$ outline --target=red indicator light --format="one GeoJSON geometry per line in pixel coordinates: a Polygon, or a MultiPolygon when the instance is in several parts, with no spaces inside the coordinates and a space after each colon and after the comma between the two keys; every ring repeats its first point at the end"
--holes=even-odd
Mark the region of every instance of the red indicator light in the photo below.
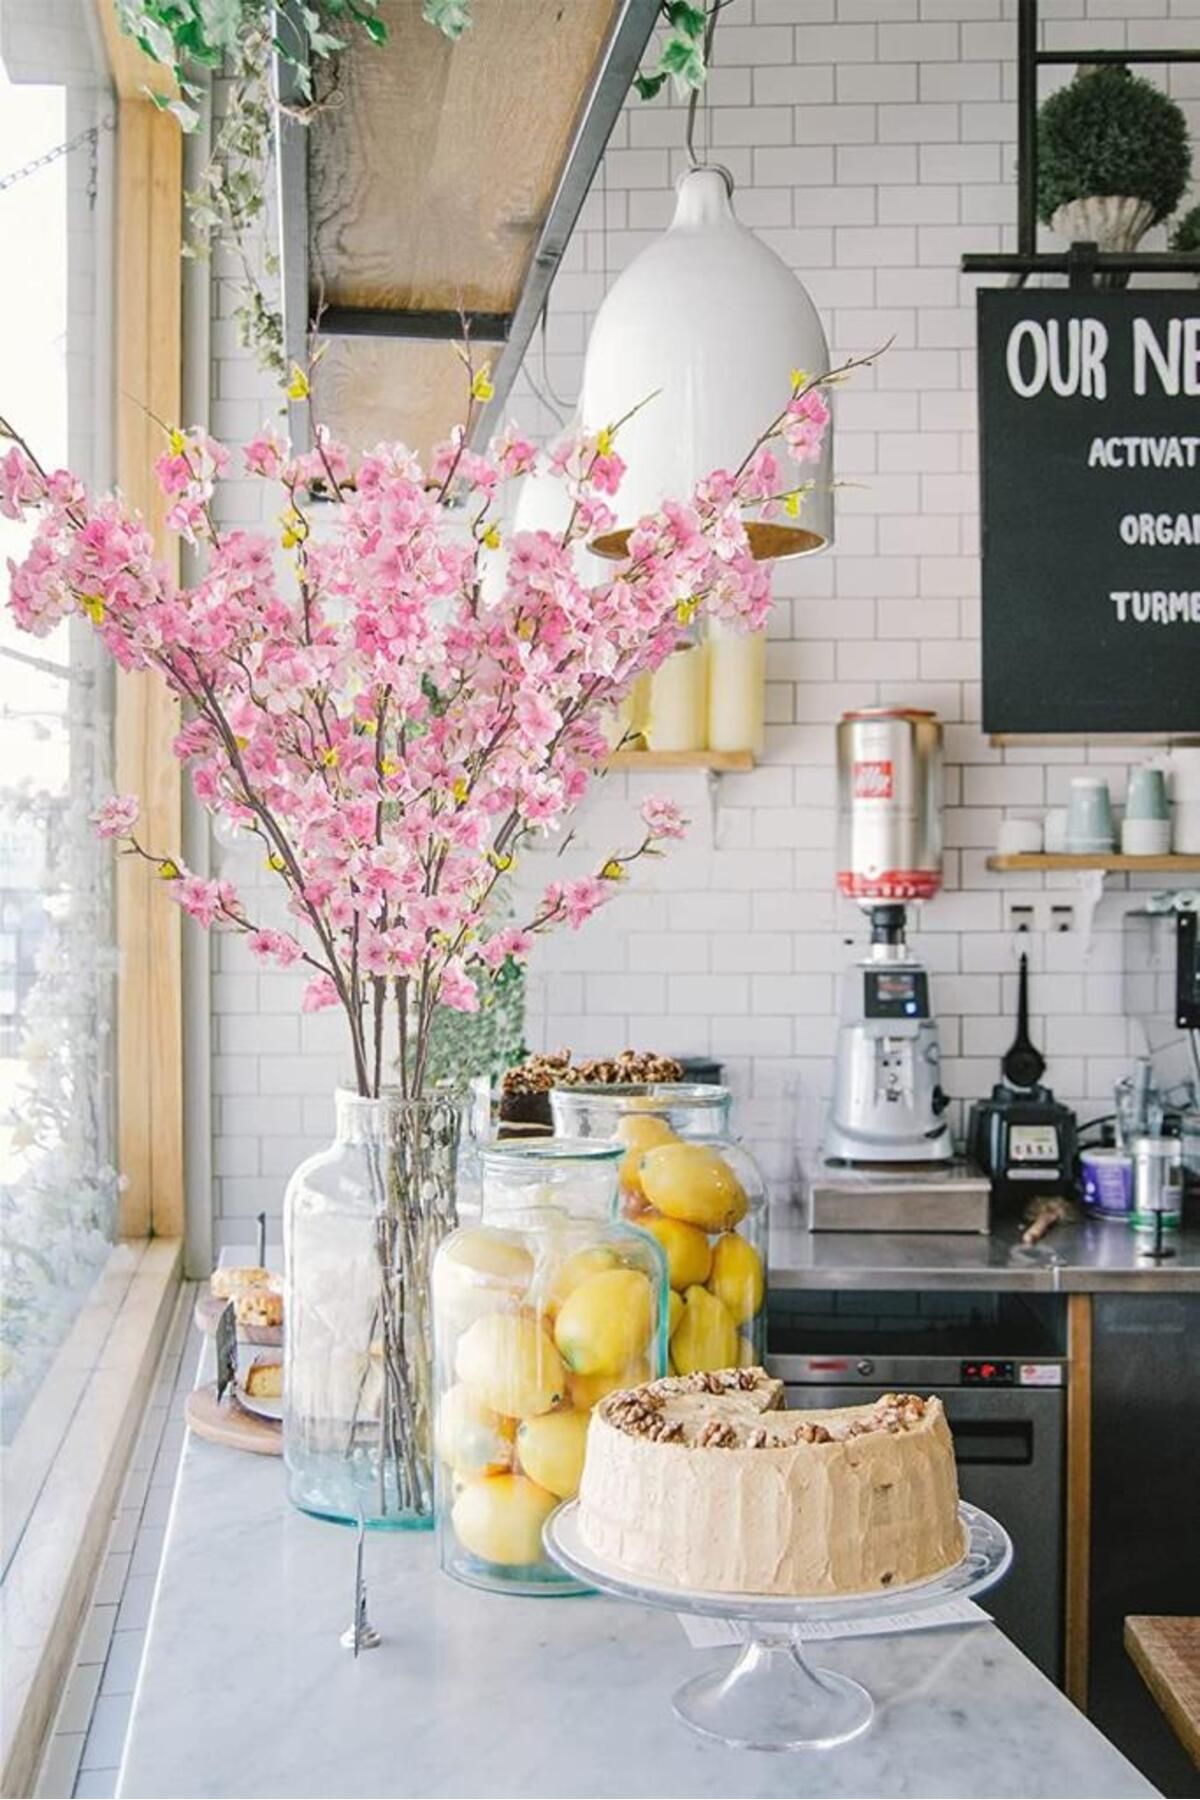
{"type": "Polygon", "coordinates": [[[808,1365],[810,1372],[845,1372],[849,1367],[849,1360],[825,1360],[809,1359],[808,1365]]]}

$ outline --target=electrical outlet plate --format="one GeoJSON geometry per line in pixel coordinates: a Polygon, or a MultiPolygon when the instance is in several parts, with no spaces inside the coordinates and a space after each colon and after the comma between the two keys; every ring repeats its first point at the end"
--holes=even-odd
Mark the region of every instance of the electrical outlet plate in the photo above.
{"type": "Polygon", "coordinates": [[[1037,932],[1068,932],[1076,929],[1076,903],[1059,893],[1047,894],[1034,897],[1012,896],[1006,902],[1006,922],[1009,932],[1015,936],[1037,932]]]}

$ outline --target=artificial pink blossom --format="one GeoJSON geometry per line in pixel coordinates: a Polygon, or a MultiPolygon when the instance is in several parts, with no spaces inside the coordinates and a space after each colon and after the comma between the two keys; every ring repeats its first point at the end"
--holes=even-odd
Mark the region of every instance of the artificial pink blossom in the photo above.
{"type": "MultiPolygon", "coordinates": [[[[681,642],[681,619],[707,615],[734,630],[761,630],[770,604],[768,569],[751,555],[741,509],[783,497],[778,451],[809,461],[829,424],[820,392],[795,394],[745,465],[714,472],[635,522],[625,562],[596,567],[578,548],[617,521],[609,501],[625,469],[611,431],[573,431],[549,450],[548,465],[567,490],[563,529],[517,532],[497,554],[490,506],[499,484],[539,467],[533,444],[508,427],[484,456],[455,428],[424,467],[403,445],[383,443],[356,457],[318,425],[311,449],[297,456],[267,427],[244,448],[245,470],[281,485],[268,532],[224,531],[212,499],[229,454],[202,431],[174,432],[158,466],[171,528],[205,547],[202,573],[181,587],[143,524],[116,495],[94,500],[68,471],[45,474],[18,444],[0,454],[0,514],[38,518],[24,557],[11,563],[10,611],[19,628],[43,637],[71,616],[84,620],[123,670],[156,673],[185,711],[174,745],[199,802],[253,845],[285,889],[288,930],[263,927],[230,885],[164,862],[173,896],[198,922],[242,935],[252,956],[272,966],[310,965],[304,1010],[343,1006],[362,1092],[374,1082],[373,1033],[382,1009],[419,995],[419,1038],[438,1003],[469,1012],[481,1004],[476,975],[528,955],[534,934],[563,923],[582,926],[646,849],[682,834],[680,810],[660,797],[644,803],[642,848],[604,860],[601,874],[553,883],[532,915],[503,924],[506,879],[534,834],[562,825],[609,754],[604,726],[640,674],[657,669],[681,642]],[[317,485],[340,499],[317,530],[307,491],[317,485]]],[[[137,817],[132,796],[116,796],[97,812],[98,830],[127,837],[137,817]]]]}
{"type": "Polygon", "coordinates": [[[439,988],[439,998],[442,1004],[455,1011],[470,1013],[478,1012],[480,1003],[478,989],[475,983],[467,974],[459,959],[451,959],[442,970],[439,988]]]}
{"type": "Polygon", "coordinates": [[[126,837],[131,835],[139,816],[140,804],[138,796],[130,794],[111,795],[92,813],[91,820],[97,835],[102,838],[126,837]]]}
{"type": "Polygon", "coordinates": [[[210,927],[222,916],[226,895],[221,892],[222,885],[216,881],[185,873],[171,885],[172,896],[188,914],[203,926],[210,927]]]}
{"type": "Polygon", "coordinates": [[[818,388],[808,388],[795,396],[788,404],[782,428],[782,435],[793,460],[802,463],[816,461],[820,455],[831,417],[829,406],[818,388]]]}
{"type": "Polygon", "coordinates": [[[577,930],[609,898],[609,891],[604,881],[590,876],[563,883],[561,898],[561,909],[568,924],[577,930]]]}
{"type": "Polygon", "coordinates": [[[649,796],[643,801],[640,811],[650,835],[657,839],[681,839],[685,834],[687,822],[675,800],[662,796],[649,796]]]}
{"type": "Polygon", "coordinates": [[[17,445],[0,457],[0,516],[15,520],[22,517],[23,510],[38,503],[45,489],[45,484],[24,453],[17,445]]]}
{"type": "Polygon", "coordinates": [[[340,997],[335,983],[328,974],[319,974],[308,982],[303,992],[301,1003],[301,1011],[307,1014],[327,1009],[340,1004],[340,997]]]}
{"type": "Polygon", "coordinates": [[[537,456],[536,447],[532,441],[522,436],[517,427],[510,423],[492,443],[492,454],[504,479],[512,479],[532,473],[536,466],[537,456]]]}
{"type": "Polygon", "coordinates": [[[250,440],[243,448],[243,461],[247,473],[273,479],[278,477],[287,455],[287,445],[270,426],[265,425],[256,437],[250,440]]]}
{"type": "Polygon", "coordinates": [[[289,967],[303,955],[301,944],[290,933],[268,929],[259,929],[249,933],[246,941],[250,951],[259,961],[272,962],[281,967],[289,967]]]}

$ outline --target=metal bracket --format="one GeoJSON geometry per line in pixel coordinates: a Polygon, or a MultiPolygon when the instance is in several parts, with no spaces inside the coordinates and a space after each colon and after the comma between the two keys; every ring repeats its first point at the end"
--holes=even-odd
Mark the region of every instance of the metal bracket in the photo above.
{"type": "MultiPolygon", "coordinates": [[[[274,77],[280,104],[274,108],[275,155],[280,254],[280,292],[285,356],[289,366],[307,367],[309,352],[309,292],[307,128],[293,112],[304,103],[298,88],[296,68],[277,50],[274,57],[274,77]]],[[[306,402],[288,401],[288,433],[293,451],[301,455],[311,449],[310,418],[306,402]]],[[[298,0],[278,0],[276,41],[288,41],[290,33],[280,27],[279,18],[293,17],[292,40],[303,35],[298,17],[298,0]]]]}

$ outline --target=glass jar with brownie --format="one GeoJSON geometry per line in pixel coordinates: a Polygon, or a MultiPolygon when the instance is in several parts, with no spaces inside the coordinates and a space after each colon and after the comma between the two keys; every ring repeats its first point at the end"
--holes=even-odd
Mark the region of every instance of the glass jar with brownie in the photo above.
{"type": "Polygon", "coordinates": [[[767,1221],[766,1186],[754,1158],[731,1132],[731,1093],[722,1086],[666,1081],[573,1083],[554,1088],[551,1098],[556,1133],[621,1144],[618,1205],[622,1215],[655,1238],[666,1254],[671,1288],[670,1367],[675,1374],[761,1364],[765,1353],[767,1221]]]}

